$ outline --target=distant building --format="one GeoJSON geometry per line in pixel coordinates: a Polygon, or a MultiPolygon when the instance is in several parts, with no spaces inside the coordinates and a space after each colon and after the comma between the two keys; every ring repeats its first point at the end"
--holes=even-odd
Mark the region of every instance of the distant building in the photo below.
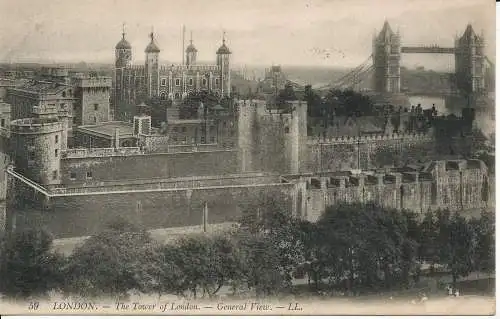
{"type": "Polygon", "coordinates": [[[198,64],[197,59],[198,51],[195,47],[192,40],[186,50],[186,63],[182,65],[159,65],[160,49],[155,40],[153,32],[150,36],[150,42],[145,50],[146,60],[145,65],[132,65],[132,47],[125,37],[124,32],[121,39],[115,48],[115,74],[113,88],[113,103],[118,113],[128,105],[136,105],[153,97],[158,97],[162,100],[171,100],[178,103],[191,92],[205,90],[215,93],[221,96],[230,96],[231,89],[230,57],[232,53],[226,44],[226,40],[223,36],[222,44],[216,52],[216,63],[212,65],[206,65],[198,64]]]}

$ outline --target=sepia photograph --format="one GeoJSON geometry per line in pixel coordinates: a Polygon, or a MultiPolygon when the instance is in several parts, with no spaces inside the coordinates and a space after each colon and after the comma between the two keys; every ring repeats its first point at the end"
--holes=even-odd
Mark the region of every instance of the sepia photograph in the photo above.
{"type": "Polygon", "coordinates": [[[496,7],[492,0],[122,0],[0,0],[0,287],[0,315],[287,315],[496,315],[495,230],[495,111],[496,7]]]}

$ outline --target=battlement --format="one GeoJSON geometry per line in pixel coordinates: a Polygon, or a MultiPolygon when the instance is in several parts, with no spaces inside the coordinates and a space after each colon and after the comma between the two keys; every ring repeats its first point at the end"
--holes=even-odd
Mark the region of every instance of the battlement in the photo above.
{"type": "Polygon", "coordinates": [[[80,158],[103,157],[122,156],[144,154],[139,147],[122,147],[120,148],[106,148],[84,149],[69,149],[62,151],[61,156],[63,158],[80,158]]]}
{"type": "Polygon", "coordinates": [[[342,144],[361,143],[365,143],[375,141],[403,140],[422,141],[432,140],[432,135],[428,133],[394,133],[389,135],[377,134],[372,135],[354,136],[327,137],[326,138],[321,136],[313,137],[308,137],[307,141],[307,145],[328,144],[342,144]]]}
{"type": "Polygon", "coordinates": [[[58,131],[62,129],[62,123],[56,118],[25,118],[21,119],[15,120],[11,122],[11,131],[20,134],[30,134],[49,133],[58,131]]]}
{"type": "Polygon", "coordinates": [[[335,188],[339,189],[354,188],[364,188],[367,186],[383,186],[392,185],[397,186],[404,185],[417,184],[423,182],[431,182],[435,180],[432,171],[441,167],[445,169],[446,172],[472,170],[479,170],[485,174],[487,170],[484,162],[477,160],[456,160],[454,161],[437,161],[431,162],[424,166],[418,168],[408,167],[402,167],[379,170],[369,170],[363,171],[357,170],[314,173],[309,173],[298,175],[286,175],[282,177],[287,181],[306,182],[307,189],[322,189],[335,188]]]}
{"type": "Polygon", "coordinates": [[[100,87],[111,88],[112,84],[112,80],[111,77],[75,77],[73,80],[74,85],[84,88],[96,87],[100,87]]]}

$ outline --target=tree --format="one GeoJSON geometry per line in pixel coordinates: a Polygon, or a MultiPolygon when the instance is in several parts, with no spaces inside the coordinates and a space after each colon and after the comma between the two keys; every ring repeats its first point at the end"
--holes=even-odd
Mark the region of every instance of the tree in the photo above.
{"type": "Polygon", "coordinates": [[[196,91],[194,92],[190,92],[183,101],[180,108],[179,113],[180,111],[179,117],[186,119],[197,118],[199,109],[201,104],[203,103],[204,111],[208,113],[214,106],[220,103],[220,96],[212,92],[206,91],[196,91]]]}
{"type": "Polygon", "coordinates": [[[237,234],[245,260],[247,281],[249,285],[257,289],[259,294],[274,294],[283,288],[291,286],[293,274],[301,264],[305,263],[305,258],[303,229],[301,220],[290,215],[281,193],[258,193],[255,199],[250,201],[244,210],[240,225],[239,233],[237,234]],[[263,281],[261,276],[257,278],[259,271],[263,271],[262,267],[267,267],[271,277],[263,281]]]}
{"type": "Polygon", "coordinates": [[[52,238],[50,234],[41,229],[26,229],[14,233],[9,237],[6,238],[2,254],[1,281],[1,289],[7,296],[25,298],[32,296],[44,296],[49,290],[60,288],[62,281],[60,270],[63,260],[61,255],[51,252],[52,238]]]}
{"type": "Polygon", "coordinates": [[[78,247],[70,257],[66,266],[65,272],[67,280],[65,290],[69,293],[76,293],[83,296],[94,297],[104,295],[126,298],[130,289],[135,289],[146,292],[153,286],[153,279],[147,269],[153,263],[154,245],[148,233],[123,220],[119,219],[105,227],[103,231],[87,239],[82,246],[78,247]]]}
{"type": "MultiPolygon", "coordinates": [[[[175,273],[178,273],[177,278],[173,278],[172,274],[168,274],[170,282],[174,282],[173,290],[177,291],[178,294],[185,295],[185,292],[191,292],[196,299],[199,290],[210,297],[214,297],[223,285],[238,277],[239,269],[239,258],[236,246],[231,239],[221,236],[214,237],[200,236],[190,236],[179,240],[175,247],[164,248],[164,261],[168,255],[171,259],[170,264],[173,260],[173,265],[167,264],[169,268],[173,269],[175,273]]],[[[172,285],[165,282],[163,284],[172,285]]]]}
{"type": "Polygon", "coordinates": [[[483,211],[481,214],[480,218],[474,218],[469,221],[473,231],[475,248],[474,255],[474,266],[475,270],[490,273],[494,272],[495,268],[495,218],[494,213],[483,211]]]}
{"type": "Polygon", "coordinates": [[[341,116],[355,116],[374,115],[374,107],[372,102],[369,97],[353,91],[354,90],[346,90],[344,91],[335,89],[330,91],[329,91],[325,98],[325,109],[330,113],[334,111],[335,114],[341,116]]]}
{"type": "Polygon", "coordinates": [[[325,270],[324,275],[334,286],[345,282],[345,288],[350,291],[357,287],[370,288],[391,287],[400,279],[408,280],[402,276],[408,276],[415,263],[416,249],[416,243],[410,235],[414,236],[415,230],[408,227],[409,221],[414,219],[409,214],[383,208],[373,203],[364,204],[360,203],[351,204],[340,203],[333,206],[328,207],[318,223],[321,235],[320,252],[321,250],[320,260],[325,270]]]}
{"type": "Polygon", "coordinates": [[[459,277],[467,276],[473,269],[474,244],[473,243],[473,230],[471,226],[464,217],[456,213],[452,215],[446,211],[440,211],[438,214],[438,225],[439,231],[438,240],[440,253],[439,254],[440,263],[447,266],[451,273],[453,284],[454,287],[459,277]]]}

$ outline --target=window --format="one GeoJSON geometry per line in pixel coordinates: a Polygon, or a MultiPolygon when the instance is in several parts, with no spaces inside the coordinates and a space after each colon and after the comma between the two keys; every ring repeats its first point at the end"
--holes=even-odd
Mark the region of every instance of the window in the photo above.
{"type": "Polygon", "coordinates": [[[216,140],[215,136],[212,136],[211,139],[211,143],[215,143],[216,141],[216,140]]]}
{"type": "Polygon", "coordinates": [[[57,134],[55,137],[55,143],[57,144],[59,140],[59,136],[57,134]]]}
{"type": "Polygon", "coordinates": [[[36,153],[35,155],[35,151],[31,151],[29,152],[29,156],[28,160],[32,160],[31,161],[35,159],[36,153]]]}
{"type": "Polygon", "coordinates": [[[52,173],[52,179],[54,179],[54,180],[58,178],[58,171],[56,170],[55,169],[52,173]]]}
{"type": "Polygon", "coordinates": [[[1,119],[1,125],[0,123],[1,127],[5,127],[5,119],[1,119]]]}
{"type": "Polygon", "coordinates": [[[66,92],[64,91],[63,90],[62,95],[63,98],[66,97],[66,92]]]}
{"type": "Polygon", "coordinates": [[[77,122],[76,116],[75,118],[74,116],[72,120],[73,124],[76,124],[77,122]]]}
{"type": "Polygon", "coordinates": [[[76,180],[76,173],[74,172],[70,172],[70,179],[74,180],[75,178],[76,180]]]}
{"type": "Polygon", "coordinates": [[[60,109],[62,109],[62,110],[66,108],[66,104],[65,103],[61,103],[60,105],[60,109]]]}
{"type": "Polygon", "coordinates": [[[215,79],[215,85],[218,86],[219,86],[219,79],[215,79]]]}
{"type": "Polygon", "coordinates": [[[185,133],[186,131],[186,127],[182,127],[182,132],[185,133]]]}
{"type": "Polygon", "coordinates": [[[58,157],[58,149],[55,149],[54,153],[55,157],[58,157]]]}
{"type": "Polygon", "coordinates": [[[202,81],[202,85],[205,86],[207,85],[207,79],[203,78],[202,81]]]}
{"type": "Polygon", "coordinates": [[[163,78],[161,80],[161,86],[166,86],[167,84],[167,79],[163,78]]]}
{"type": "Polygon", "coordinates": [[[175,84],[176,86],[180,86],[180,79],[175,79],[175,84]]]}
{"type": "Polygon", "coordinates": [[[189,80],[189,86],[193,86],[194,81],[193,80],[191,77],[189,80]]]}
{"type": "Polygon", "coordinates": [[[288,134],[289,132],[289,127],[285,127],[284,131],[286,131],[284,132],[288,134]]]}
{"type": "Polygon", "coordinates": [[[94,115],[93,119],[94,123],[97,123],[97,119],[94,115]]]}
{"type": "Polygon", "coordinates": [[[91,179],[92,177],[92,172],[88,171],[86,174],[87,179],[91,179]]]}
{"type": "Polygon", "coordinates": [[[99,106],[98,104],[94,104],[94,110],[97,111],[99,106]]]}
{"type": "Polygon", "coordinates": [[[201,143],[204,144],[205,142],[205,136],[201,136],[201,143]]]}
{"type": "Polygon", "coordinates": [[[162,92],[160,95],[160,99],[162,100],[166,100],[167,98],[167,97],[166,93],[162,92]]]}
{"type": "Polygon", "coordinates": [[[180,98],[180,93],[176,92],[178,93],[175,93],[175,98],[178,99],[180,98]]]}

